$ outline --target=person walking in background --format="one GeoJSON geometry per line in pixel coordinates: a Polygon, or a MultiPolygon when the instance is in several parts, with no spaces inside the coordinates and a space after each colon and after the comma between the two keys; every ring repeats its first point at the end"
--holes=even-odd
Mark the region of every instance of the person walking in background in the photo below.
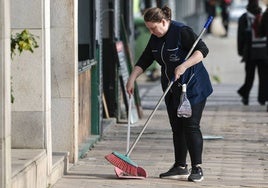
{"type": "Polygon", "coordinates": [[[221,12],[222,22],[224,27],[226,31],[226,34],[222,37],[226,37],[228,36],[229,24],[229,14],[230,10],[229,9],[231,8],[229,8],[232,2],[232,0],[221,0],[220,3],[221,12]]]}
{"type": "Polygon", "coordinates": [[[259,78],[258,97],[258,101],[261,105],[265,105],[265,93],[268,88],[265,83],[264,76],[264,66],[267,61],[268,56],[267,58],[265,39],[261,37],[259,30],[259,26],[261,17],[262,10],[260,6],[258,0],[248,0],[247,11],[239,18],[238,23],[237,45],[238,49],[238,53],[242,58],[241,62],[245,62],[245,80],[243,85],[239,88],[238,93],[242,98],[242,102],[245,106],[249,104],[249,99],[250,91],[252,87],[254,82],[255,72],[256,67],[257,67],[259,78]]]}
{"type": "MultiPolygon", "coordinates": [[[[266,37],[266,42],[267,56],[268,54],[268,0],[263,0],[264,4],[266,5],[266,9],[262,16],[260,28],[261,36],[266,37]]],[[[268,61],[265,62],[267,63],[263,66],[265,66],[263,70],[263,79],[265,83],[264,84],[266,85],[265,94],[264,93],[265,97],[265,100],[267,103],[268,99],[268,86],[267,88],[268,84],[268,61]]],[[[267,112],[268,110],[268,103],[267,105],[267,112]]]]}
{"type": "MultiPolygon", "coordinates": [[[[216,15],[216,0],[205,0],[205,10],[207,14],[208,17],[212,16],[215,17],[216,15]]],[[[211,28],[209,25],[207,33],[211,33],[211,28]]]]}
{"type": "Polygon", "coordinates": [[[201,167],[202,161],[203,143],[203,139],[200,127],[200,122],[203,110],[205,106],[207,97],[212,93],[212,86],[207,72],[202,62],[203,58],[207,56],[209,50],[202,40],[199,41],[190,57],[186,61],[185,58],[197,38],[197,36],[190,27],[176,21],[171,20],[171,9],[165,5],[163,8],[150,8],[145,11],[144,16],[145,25],[149,29],[151,36],[145,49],[135,65],[126,85],[126,89],[129,95],[133,94],[135,80],[156,60],[161,67],[161,85],[164,92],[173,78],[175,82],[164,98],[167,109],[170,124],[172,129],[175,158],[174,165],[167,172],[160,174],[160,178],[185,178],[191,181],[198,182],[203,180],[203,172],[201,167]],[[177,116],[177,111],[180,101],[180,96],[182,92],[182,84],[187,84],[187,95],[191,105],[192,111],[192,116],[188,118],[177,116]],[[186,159],[188,150],[191,160],[191,173],[188,171],[186,159]]]}

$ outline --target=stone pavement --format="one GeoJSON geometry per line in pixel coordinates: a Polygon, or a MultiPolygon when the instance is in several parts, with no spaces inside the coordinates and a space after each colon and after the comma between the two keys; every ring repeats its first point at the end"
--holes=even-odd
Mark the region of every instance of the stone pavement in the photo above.
{"type": "MultiPolygon", "coordinates": [[[[221,83],[213,82],[214,92],[209,98],[202,118],[201,125],[204,138],[203,167],[205,180],[200,183],[194,183],[186,181],[170,180],[158,179],[159,174],[169,169],[173,163],[173,148],[170,129],[164,104],[161,104],[148,126],[137,145],[131,154],[130,158],[137,163],[147,171],[149,177],[143,180],[134,180],[132,179],[124,180],[116,178],[112,165],[104,159],[104,156],[114,151],[125,153],[126,145],[127,123],[117,124],[106,128],[102,138],[87,154],[83,159],[80,159],[78,163],[70,168],[68,174],[59,180],[53,187],[58,188],[94,188],[103,187],[130,188],[134,187],[155,188],[196,187],[250,187],[254,188],[261,187],[268,187],[268,113],[265,106],[260,106],[256,101],[257,92],[256,83],[252,91],[249,106],[243,106],[236,92],[243,80],[243,65],[239,63],[239,59],[236,54],[235,33],[235,26],[232,25],[229,38],[217,38],[209,36],[204,39],[210,48],[210,54],[205,61],[208,70],[211,75],[220,78],[221,83]]],[[[140,120],[131,127],[131,141],[133,141],[139,133],[143,126],[146,119],[162,94],[159,82],[146,82],[140,78],[139,85],[143,108],[144,118],[140,120]]]]}

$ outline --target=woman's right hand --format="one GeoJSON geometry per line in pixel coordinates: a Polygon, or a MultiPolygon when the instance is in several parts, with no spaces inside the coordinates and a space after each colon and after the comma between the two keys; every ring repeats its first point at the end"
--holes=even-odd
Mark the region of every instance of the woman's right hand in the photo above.
{"type": "Polygon", "coordinates": [[[139,75],[143,73],[143,69],[141,67],[137,66],[135,66],[133,70],[128,79],[126,86],[126,90],[129,95],[132,95],[134,92],[134,84],[136,79],[139,75]]]}
{"type": "Polygon", "coordinates": [[[134,91],[135,81],[138,77],[138,76],[142,74],[143,72],[142,68],[138,66],[135,66],[130,75],[127,82],[126,87],[127,92],[129,95],[133,95],[134,91]]]}
{"type": "Polygon", "coordinates": [[[128,79],[126,86],[126,90],[129,95],[132,95],[134,92],[134,81],[133,81],[130,79],[128,79]]]}

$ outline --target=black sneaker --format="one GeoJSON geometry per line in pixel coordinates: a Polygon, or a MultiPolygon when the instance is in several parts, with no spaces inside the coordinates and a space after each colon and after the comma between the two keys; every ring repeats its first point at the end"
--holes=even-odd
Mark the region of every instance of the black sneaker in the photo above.
{"type": "Polygon", "coordinates": [[[189,172],[187,166],[185,167],[176,166],[174,165],[173,167],[166,172],[159,175],[160,178],[175,179],[183,179],[187,180],[188,176],[189,176],[189,172]]]}
{"type": "Polygon", "coordinates": [[[247,96],[246,98],[239,90],[237,92],[240,96],[242,98],[241,101],[244,105],[248,105],[249,104],[249,100],[247,96]]]}
{"type": "Polygon", "coordinates": [[[204,179],[203,176],[202,168],[200,166],[196,166],[191,169],[191,173],[189,177],[188,176],[188,181],[196,182],[200,182],[204,179]]]}

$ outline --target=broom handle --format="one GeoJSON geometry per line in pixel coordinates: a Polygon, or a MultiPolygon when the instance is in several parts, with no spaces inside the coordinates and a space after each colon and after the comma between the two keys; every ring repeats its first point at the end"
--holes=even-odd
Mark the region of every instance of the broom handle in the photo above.
{"type": "Polygon", "coordinates": [[[132,101],[132,95],[130,95],[129,98],[128,114],[128,121],[127,136],[127,141],[126,152],[130,151],[129,150],[130,144],[130,134],[131,120],[131,114],[132,108],[131,110],[132,106],[131,107],[132,103],[131,105],[132,101]]]}
{"type": "Polygon", "coordinates": [[[206,30],[207,30],[213,19],[213,18],[211,15],[206,22],[203,28],[198,37],[195,41],[193,45],[192,46],[192,47],[188,53],[185,59],[186,60],[189,58],[192,52],[199,41],[202,37],[206,30]]]}
{"type": "Polygon", "coordinates": [[[139,134],[137,138],[135,140],[131,147],[128,151],[126,155],[127,156],[129,156],[133,150],[140,138],[144,132],[149,122],[155,113],[163,99],[166,95],[169,90],[170,89],[174,82],[174,80],[172,80],[169,85],[168,87],[162,95],[153,111],[152,112],[146,122],[142,130],[139,134]]]}
{"type": "MultiPolygon", "coordinates": [[[[174,82],[174,77],[171,82],[169,84],[167,88],[163,94],[162,95],[154,109],[145,123],[142,130],[141,131],[128,151],[126,155],[128,157],[132,152],[137,143],[147,127],[149,122],[152,118],[159,106],[168,92],[175,81],[174,82]]],[[[185,59],[186,61],[189,58],[192,52],[199,41],[205,32],[208,28],[208,27],[211,23],[213,19],[213,18],[211,15],[206,22],[201,32],[198,37],[195,41],[187,55],[185,59]]]]}

